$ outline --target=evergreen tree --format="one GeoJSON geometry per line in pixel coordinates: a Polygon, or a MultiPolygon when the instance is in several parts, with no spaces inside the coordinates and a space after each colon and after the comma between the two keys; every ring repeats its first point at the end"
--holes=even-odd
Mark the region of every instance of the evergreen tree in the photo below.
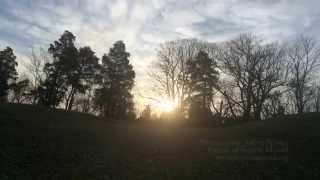
{"type": "Polygon", "coordinates": [[[12,95],[12,97],[11,102],[18,103],[18,104],[27,103],[31,102],[32,97],[31,92],[31,84],[29,79],[25,78],[24,78],[11,85],[12,95]]]}
{"type": "Polygon", "coordinates": [[[216,71],[217,66],[216,62],[212,59],[210,59],[207,53],[203,51],[199,51],[199,52],[194,60],[190,60],[188,63],[188,70],[190,79],[190,86],[193,92],[194,92],[194,96],[192,98],[193,101],[196,101],[201,102],[201,105],[203,109],[209,109],[210,104],[213,94],[214,89],[217,85],[218,79],[219,74],[217,70],[216,71]]]}
{"type": "MultiPolygon", "coordinates": [[[[71,93],[78,85],[78,81],[76,81],[78,78],[77,68],[76,63],[77,65],[77,59],[78,51],[74,44],[75,37],[70,31],[65,31],[58,41],[55,41],[54,44],[50,44],[48,51],[53,57],[53,62],[45,64],[44,70],[46,77],[45,81],[41,83],[40,88],[39,86],[40,103],[53,108],[60,104],[68,89],[68,86],[71,86],[71,93]]],[[[66,102],[67,104],[70,102],[66,102]]]]}
{"type": "Polygon", "coordinates": [[[190,122],[198,124],[208,123],[213,118],[212,113],[208,107],[203,108],[202,102],[196,100],[198,99],[192,99],[192,102],[191,100],[190,105],[188,111],[188,119],[191,120],[190,122]]]}
{"type": "Polygon", "coordinates": [[[18,72],[17,74],[16,67],[18,65],[16,61],[16,57],[13,52],[13,50],[9,47],[7,47],[7,48],[1,51],[0,52],[0,103],[7,102],[8,98],[8,89],[9,91],[10,84],[14,83],[17,78],[18,72]]]}
{"type": "Polygon", "coordinates": [[[73,72],[74,72],[69,79],[68,83],[69,87],[70,90],[66,100],[66,110],[71,110],[73,106],[76,93],[80,93],[85,94],[86,90],[90,89],[93,85],[94,79],[96,75],[96,71],[99,65],[98,62],[99,59],[96,56],[94,51],[92,51],[90,47],[87,46],[85,47],[80,48],[77,57],[76,62],[73,63],[73,72]]]}
{"type": "Polygon", "coordinates": [[[66,90],[67,92],[67,87],[65,82],[65,78],[62,72],[58,71],[54,65],[55,64],[46,64],[44,68],[44,71],[46,75],[46,79],[42,82],[38,88],[39,102],[40,104],[53,108],[57,107],[60,103],[65,95],[66,90]]]}
{"type": "Polygon", "coordinates": [[[98,108],[103,116],[118,118],[127,118],[133,115],[133,104],[131,91],[134,85],[134,81],[135,73],[132,66],[129,62],[129,58],[130,54],[126,51],[125,44],[121,41],[117,41],[114,45],[109,51],[108,55],[105,54],[102,58],[101,76],[99,82],[100,87],[96,89],[95,98],[95,103],[98,108]]]}

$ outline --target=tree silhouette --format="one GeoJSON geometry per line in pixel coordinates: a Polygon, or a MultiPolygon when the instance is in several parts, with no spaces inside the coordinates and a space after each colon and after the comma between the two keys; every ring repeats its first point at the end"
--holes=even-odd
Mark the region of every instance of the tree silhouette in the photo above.
{"type": "Polygon", "coordinates": [[[289,48],[288,53],[289,82],[288,84],[290,89],[293,94],[294,98],[294,102],[298,113],[300,114],[305,112],[305,108],[307,104],[311,100],[312,96],[312,87],[310,83],[312,80],[312,76],[315,71],[319,68],[320,62],[320,51],[319,47],[316,42],[316,41],[309,37],[302,36],[294,42],[289,48]]]}
{"type": "MultiPolygon", "coordinates": [[[[40,102],[41,103],[50,107],[54,108],[59,105],[68,89],[68,86],[71,86],[71,88],[68,98],[73,95],[78,87],[79,83],[77,80],[79,77],[76,64],[77,62],[77,56],[78,52],[74,44],[75,37],[70,31],[65,31],[58,41],[55,41],[54,44],[50,44],[48,51],[53,57],[53,63],[47,63],[44,68],[44,72],[46,73],[46,78],[39,88],[40,102]]],[[[70,101],[65,103],[69,106],[66,107],[69,108],[70,101]]]]}
{"type": "Polygon", "coordinates": [[[216,62],[212,59],[210,59],[207,53],[203,51],[200,50],[194,60],[192,60],[188,61],[188,71],[190,75],[190,80],[189,85],[192,90],[192,92],[194,92],[192,99],[199,99],[200,102],[201,100],[201,107],[204,109],[210,109],[210,104],[212,100],[214,88],[217,87],[219,74],[217,70],[216,71],[217,66],[216,62]]]}
{"type": "Polygon", "coordinates": [[[67,91],[67,88],[64,77],[62,73],[63,72],[58,71],[53,64],[46,64],[44,69],[45,75],[46,76],[45,80],[41,82],[40,86],[38,87],[39,103],[43,105],[47,106],[51,108],[56,108],[62,101],[66,91],[67,91]]]}
{"type": "Polygon", "coordinates": [[[74,88],[73,92],[67,101],[68,102],[69,102],[67,110],[71,110],[74,103],[75,98],[80,98],[76,100],[78,105],[82,103],[83,104],[81,109],[86,112],[88,112],[90,108],[86,107],[88,106],[92,106],[92,93],[98,73],[97,73],[100,67],[97,56],[96,56],[94,51],[92,51],[90,47],[86,46],[79,49],[79,51],[76,65],[77,71],[76,71],[78,74],[77,79],[73,80],[78,82],[76,88],[74,88]],[[76,97],[77,93],[81,93],[81,97],[76,97]]]}
{"type": "MultiPolygon", "coordinates": [[[[320,111],[320,93],[319,87],[314,85],[315,73],[320,64],[320,50],[315,40],[309,37],[302,36],[294,42],[290,42],[288,48],[282,44],[267,42],[260,38],[250,34],[241,34],[236,38],[220,43],[211,43],[194,39],[181,39],[162,43],[157,51],[157,58],[149,72],[153,85],[153,92],[177,103],[175,112],[163,113],[164,119],[185,119],[188,115],[192,119],[209,119],[216,116],[225,122],[236,119],[251,120],[270,119],[288,112],[291,104],[293,110],[300,114],[309,111],[320,111]],[[293,97],[288,101],[284,102],[284,97],[293,97]],[[215,115],[210,111],[215,110],[215,115]]],[[[134,85],[135,72],[129,61],[130,54],[126,50],[125,44],[121,41],[116,42],[107,54],[102,55],[101,63],[93,50],[88,46],[77,48],[75,44],[76,37],[70,31],[65,31],[58,40],[53,42],[48,49],[47,54],[42,51],[37,55],[33,50],[27,68],[32,77],[32,87],[29,87],[28,80],[16,82],[18,74],[16,70],[17,62],[12,49],[8,47],[0,52],[0,103],[10,101],[18,103],[42,104],[51,108],[63,107],[66,111],[74,110],[83,112],[98,113],[103,116],[119,119],[126,119],[135,117],[133,97],[131,91],[134,85]]],[[[148,105],[143,114],[147,117],[151,110],[148,105]]]]}
{"type": "Polygon", "coordinates": [[[223,73],[228,77],[223,81],[220,82],[219,91],[226,98],[233,116],[241,115],[244,120],[248,120],[253,118],[257,120],[261,120],[261,115],[265,102],[271,97],[275,89],[285,85],[283,78],[284,76],[284,66],[285,56],[283,49],[276,44],[271,43],[269,44],[264,43],[255,36],[248,34],[241,34],[240,36],[223,44],[219,49],[216,57],[221,63],[223,73]]]}
{"type": "Polygon", "coordinates": [[[16,57],[13,52],[12,48],[8,47],[1,51],[0,52],[0,103],[7,102],[8,98],[8,91],[10,87],[10,84],[14,83],[17,78],[18,74],[16,70],[16,66],[18,65],[16,61],[16,57]]]}
{"type": "Polygon", "coordinates": [[[201,99],[200,100],[195,98],[196,99],[191,99],[190,105],[188,111],[188,117],[191,122],[197,124],[201,124],[208,123],[211,119],[212,121],[212,113],[209,108],[210,107],[205,106],[204,108],[201,99]]]}
{"type": "Polygon", "coordinates": [[[36,51],[33,47],[31,53],[29,56],[29,61],[26,65],[26,68],[27,72],[32,76],[31,83],[32,88],[31,86],[30,96],[32,96],[32,100],[30,103],[34,105],[38,103],[39,94],[38,93],[38,89],[45,76],[44,72],[44,68],[45,64],[49,63],[51,59],[48,53],[45,49],[41,48],[39,48],[39,51],[36,51]]]}
{"type": "Polygon", "coordinates": [[[182,112],[186,109],[187,105],[186,100],[190,98],[192,92],[189,85],[189,75],[187,63],[192,59],[196,59],[195,58],[200,50],[209,51],[211,47],[210,47],[209,43],[195,39],[180,39],[182,40],[169,41],[161,44],[157,52],[157,59],[153,63],[149,75],[153,82],[153,87],[154,91],[159,92],[160,96],[164,96],[174,102],[177,102],[177,110],[182,112]]]}
{"type": "Polygon", "coordinates": [[[150,105],[147,105],[141,113],[140,118],[142,120],[151,120],[151,109],[150,105]]]}
{"type": "Polygon", "coordinates": [[[32,97],[31,92],[31,83],[29,79],[25,78],[24,78],[15,83],[11,85],[12,93],[12,102],[20,104],[23,103],[31,102],[32,97]]]}
{"type": "Polygon", "coordinates": [[[108,55],[105,54],[102,58],[101,75],[99,81],[99,86],[96,90],[95,97],[95,103],[99,110],[102,115],[107,117],[120,118],[124,118],[132,115],[133,111],[133,106],[131,90],[133,88],[134,82],[135,73],[132,66],[129,62],[129,58],[130,54],[126,51],[125,44],[121,41],[117,41],[112,48],[110,48],[108,55]]]}
{"type": "Polygon", "coordinates": [[[314,92],[315,90],[313,101],[313,107],[315,112],[320,112],[320,86],[318,85],[319,86],[315,86],[314,89],[315,89],[314,92]]]}
{"type": "Polygon", "coordinates": [[[73,106],[76,93],[80,93],[84,94],[93,84],[94,78],[95,78],[96,70],[98,67],[98,60],[100,60],[96,57],[95,52],[92,51],[90,47],[86,46],[79,49],[77,56],[76,62],[74,62],[73,66],[73,73],[71,78],[69,78],[69,83],[68,83],[70,87],[69,93],[66,100],[66,105],[65,109],[67,110],[71,110],[73,106]]]}

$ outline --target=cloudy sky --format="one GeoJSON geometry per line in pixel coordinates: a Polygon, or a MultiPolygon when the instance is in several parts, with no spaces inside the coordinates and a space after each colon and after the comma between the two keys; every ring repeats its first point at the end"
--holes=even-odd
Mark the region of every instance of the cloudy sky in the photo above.
{"type": "Polygon", "coordinates": [[[253,32],[271,40],[287,40],[299,34],[304,33],[320,38],[320,0],[199,0],[82,0],[0,0],[0,48],[7,46],[13,47],[18,57],[18,63],[26,61],[26,55],[29,54],[32,46],[40,46],[47,48],[48,44],[59,38],[65,29],[75,34],[77,38],[77,46],[89,45],[94,49],[99,57],[109,49],[116,40],[123,40],[126,44],[128,50],[131,54],[131,60],[137,73],[137,88],[145,77],[145,72],[149,64],[155,57],[157,47],[159,43],[180,38],[197,38],[209,41],[221,41],[229,39],[242,32],[253,32]]]}

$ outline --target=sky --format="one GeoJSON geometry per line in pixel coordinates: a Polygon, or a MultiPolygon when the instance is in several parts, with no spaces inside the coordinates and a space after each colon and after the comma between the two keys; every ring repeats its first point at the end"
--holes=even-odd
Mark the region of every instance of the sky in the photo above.
{"type": "Polygon", "coordinates": [[[122,39],[131,55],[130,59],[136,72],[136,90],[141,90],[148,82],[146,73],[151,62],[156,59],[156,50],[160,43],[171,40],[186,38],[196,38],[213,42],[220,42],[235,37],[240,33],[251,32],[272,41],[284,41],[289,40],[302,33],[320,39],[320,0],[315,0],[0,0],[0,49],[9,46],[14,49],[19,65],[19,71],[23,71],[22,65],[26,62],[33,46],[46,48],[66,30],[71,31],[76,37],[77,46],[90,46],[100,57],[109,50],[113,43],[122,39]]]}

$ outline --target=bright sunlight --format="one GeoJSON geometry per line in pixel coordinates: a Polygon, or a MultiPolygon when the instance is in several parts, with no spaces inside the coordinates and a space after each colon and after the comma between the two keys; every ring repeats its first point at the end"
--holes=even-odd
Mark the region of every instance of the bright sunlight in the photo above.
{"type": "Polygon", "coordinates": [[[170,112],[174,111],[174,110],[176,106],[176,105],[173,101],[166,99],[161,99],[158,104],[158,110],[161,112],[170,112]]]}

